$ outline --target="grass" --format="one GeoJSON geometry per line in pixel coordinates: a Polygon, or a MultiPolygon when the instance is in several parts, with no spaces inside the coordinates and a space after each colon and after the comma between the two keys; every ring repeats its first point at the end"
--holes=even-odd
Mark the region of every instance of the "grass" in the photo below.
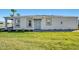
{"type": "Polygon", "coordinates": [[[79,33],[77,32],[0,32],[0,50],[79,50],[79,33]]]}

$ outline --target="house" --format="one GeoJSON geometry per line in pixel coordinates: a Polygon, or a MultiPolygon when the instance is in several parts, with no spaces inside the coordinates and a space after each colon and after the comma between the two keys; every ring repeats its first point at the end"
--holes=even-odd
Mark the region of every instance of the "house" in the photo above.
{"type": "Polygon", "coordinates": [[[32,15],[28,16],[20,16],[8,17],[4,17],[5,19],[5,29],[8,30],[9,29],[7,25],[7,21],[10,20],[12,20],[12,25],[11,30],[73,30],[78,29],[78,17],[74,16],[63,16],[49,15],[32,15]]]}

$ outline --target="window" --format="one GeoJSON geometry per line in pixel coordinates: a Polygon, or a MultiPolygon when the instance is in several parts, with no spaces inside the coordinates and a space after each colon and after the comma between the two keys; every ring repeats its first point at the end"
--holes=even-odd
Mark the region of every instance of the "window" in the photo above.
{"type": "Polygon", "coordinates": [[[16,19],[16,27],[20,27],[20,19],[16,19]]]}
{"type": "Polygon", "coordinates": [[[31,27],[32,26],[31,21],[30,19],[29,22],[28,26],[31,27]]]}
{"type": "Polygon", "coordinates": [[[46,19],[46,25],[50,26],[51,24],[52,26],[52,19],[46,19]]]}
{"type": "Polygon", "coordinates": [[[63,24],[62,20],[61,23],[62,24],[63,24]]]}

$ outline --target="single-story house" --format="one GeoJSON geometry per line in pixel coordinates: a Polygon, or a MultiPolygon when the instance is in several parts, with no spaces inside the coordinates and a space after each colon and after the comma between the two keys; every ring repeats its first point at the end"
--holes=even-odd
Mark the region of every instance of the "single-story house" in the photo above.
{"type": "Polygon", "coordinates": [[[78,29],[78,17],[74,16],[63,16],[49,15],[32,15],[28,16],[20,16],[8,17],[4,17],[5,19],[5,29],[8,30],[9,29],[7,25],[7,20],[12,20],[12,30],[70,30],[68,29],[73,30],[78,29]]]}

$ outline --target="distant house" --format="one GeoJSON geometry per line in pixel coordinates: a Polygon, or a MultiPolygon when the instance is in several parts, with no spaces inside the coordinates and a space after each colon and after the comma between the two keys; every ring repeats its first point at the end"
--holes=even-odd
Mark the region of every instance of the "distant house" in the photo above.
{"type": "Polygon", "coordinates": [[[4,17],[5,19],[5,29],[9,30],[7,29],[9,29],[7,26],[7,20],[12,20],[12,25],[13,23],[12,28],[12,30],[70,30],[68,29],[73,30],[78,29],[78,17],[72,16],[62,16],[48,15],[32,15],[28,16],[22,16],[8,17],[4,17]]]}

